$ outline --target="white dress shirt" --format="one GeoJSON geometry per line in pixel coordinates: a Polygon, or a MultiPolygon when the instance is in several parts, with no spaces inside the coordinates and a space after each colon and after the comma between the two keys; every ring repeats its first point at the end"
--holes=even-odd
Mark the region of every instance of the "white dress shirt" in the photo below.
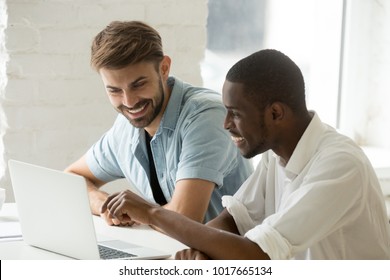
{"type": "Polygon", "coordinates": [[[316,114],[298,143],[287,165],[283,164],[278,156],[271,151],[264,153],[256,170],[248,179],[234,196],[223,196],[223,204],[234,218],[240,233],[257,244],[272,259],[390,259],[390,229],[383,196],[377,177],[368,159],[363,152],[353,141],[322,122],[316,114]]]}

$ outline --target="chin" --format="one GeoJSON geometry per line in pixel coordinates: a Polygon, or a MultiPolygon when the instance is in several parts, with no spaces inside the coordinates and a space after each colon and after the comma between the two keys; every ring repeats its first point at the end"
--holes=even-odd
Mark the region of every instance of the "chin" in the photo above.
{"type": "Polygon", "coordinates": [[[242,151],[241,154],[244,158],[249,159],[255,156],[251,153],[249,152],[242,151]]]}
{"type": "Polygon", "coordinates": [[[248,150],[250,151],[241,151],[241,154],[244,158],[249,159],[250,159],[258,155],[259,154],[260,154],[259,152],[252,150],[248,150]]]}

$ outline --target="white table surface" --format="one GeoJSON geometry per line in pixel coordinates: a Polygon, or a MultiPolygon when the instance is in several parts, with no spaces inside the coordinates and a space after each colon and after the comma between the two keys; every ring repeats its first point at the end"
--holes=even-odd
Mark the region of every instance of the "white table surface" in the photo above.
{"type": "MultiPolygon", "coordinates": [[[[108,226],[100,217],[94,216],[93,218],[98,240],[101,237],[111,237],[147,247],[152,247],[165,252],[171,253],[173,258],[176,252],[187,247],[183,244],[159,232],[154,230],[147,226],[124,227],[108,226]]],[[[21,237],[17,238],[0,238],[0,260],[16,260],[20,259],[24,260],[37,259],[45,260],[54,259],[70,259],[65,256],[30,246],[23,241],[21,237]]],[[[12,234],[21,233],[16,206],[16,203],[5,203],[0,211],[0,237],[5,235],[6,231],[13,231],[12,234]]]]}

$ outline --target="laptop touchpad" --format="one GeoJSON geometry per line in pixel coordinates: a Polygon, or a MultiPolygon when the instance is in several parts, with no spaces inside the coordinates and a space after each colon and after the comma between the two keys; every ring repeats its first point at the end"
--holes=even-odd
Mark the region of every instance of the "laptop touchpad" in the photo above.
{"type": "Polygon", "coordinates": [[[137,245],[129,243],[119,240],[109,240],[107,241],[100,241],[99,244],[109,247],[117,249],[127,249],[140,247],[137,245]]]}

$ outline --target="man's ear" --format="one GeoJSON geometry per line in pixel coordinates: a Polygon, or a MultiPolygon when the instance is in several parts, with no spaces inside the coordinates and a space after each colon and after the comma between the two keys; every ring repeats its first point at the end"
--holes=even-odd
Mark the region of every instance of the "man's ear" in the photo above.
{"type": "Polygon", "coordinates": [[[285,116],[285,105],[283,103],[277,102],[275,102],[271,104],[271,111],[273,120],[283,120],[283,119],[285,116]]]}
{"type": "Polygon", "coordinates": [[[165,81],[167,79],[168,79],[170,71],[171,61],[171,60],[169,56],[164,56],[164,57],[160,64],[160,72],[165,81]]]}

